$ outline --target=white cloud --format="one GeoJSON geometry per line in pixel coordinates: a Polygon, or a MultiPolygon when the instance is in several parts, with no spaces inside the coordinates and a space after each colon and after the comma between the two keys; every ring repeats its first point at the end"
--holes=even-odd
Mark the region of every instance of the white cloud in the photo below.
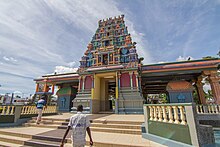
{"type": "Polygon", "coordinates": [[[3,56],[3,59],[6,61],[13,62],[17,62],[17,60],[12,57],[9,57],[3,56]]]}
{"type": "Polygon", "coordinates": [[[64,66],[56,66],[54,72],[55,73],[59,74],[63,73],[67,73],[76,72],[78,68],[72,68],[64,66]]]}
{"type": "Polygon", "coordinates": [[[3,58],[5,61],[9,61],[10,59],[8,57],[4,56],[3,58]]]}
{"type": "Polygon", "coordinates": [[[71,62],[67,63],[67,66],[72,68],[76,66],[76,62],[72,61],[74,62],[71,62]]]}
{"type": "Polygon", "coordinates": [[[179,56],[176,60],[177,61],[181,61],[194,60],[194,58],[190,56],[186,57],[179,56]]]}

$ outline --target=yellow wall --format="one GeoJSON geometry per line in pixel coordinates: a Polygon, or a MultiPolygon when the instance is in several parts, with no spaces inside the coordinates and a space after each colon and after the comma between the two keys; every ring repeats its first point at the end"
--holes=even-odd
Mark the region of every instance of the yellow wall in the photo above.
{"type": "Polygon", "coordinates": [[[95,82],[94,85],[94,99],[100,99],[100,77],[99,77],[95,75],[94,82],[95,82]]]}

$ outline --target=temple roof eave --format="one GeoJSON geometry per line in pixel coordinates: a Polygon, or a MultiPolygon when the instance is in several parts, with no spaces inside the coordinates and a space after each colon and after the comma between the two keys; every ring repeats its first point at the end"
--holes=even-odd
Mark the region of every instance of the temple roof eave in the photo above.
{"type": "Polygon", "coordinates": [[[144,65],[141,67],[142,73],[143,74],[148,74],[159,73],[164,72],[162,73],[169,72],[177,72],[191,70],[193,71],[196,70],[199,72],[201,72],[203,70],[213,70],[217,69],[220,63],[220,59],[211,59],[209,60],[197,60],[181,62],[174,62],[159,64],[144,65]]]}
{"type": "Polygon", "coordinates": [[[56,82],[69,80],[70,81],[78,81],[79,75],[76,73],[67,73],[63,74],[59,74],[49,75],[45,75],[39,78],[33,80],[37,82],[35,83],[42,83],[46,81],[49,82],[56,82]]]}

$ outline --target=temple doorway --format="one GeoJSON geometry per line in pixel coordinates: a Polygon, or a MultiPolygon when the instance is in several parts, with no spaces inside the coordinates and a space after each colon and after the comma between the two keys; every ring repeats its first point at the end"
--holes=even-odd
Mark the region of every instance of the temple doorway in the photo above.
{"type": "Polygon", "coordinates": [[[113,112],[114,103],[115,95],[115,89],[116,83],[114,77],[106,77],[108,78],[105,77],[101,78],[100,91],[100,102],[101,100],[100,112],[113,112]]]}
{"type": "Polygon", "coordinates": [[[96,74],[95,78],[94,91],[93,110],[96,109],[95,112],[96,113],[112,113],[114,112],[115,104],[115,96],[116,78],[115,73],[110,73],[106,74],[96,74]]]}
{"type": "Polygon", "coordinates": [[[108,95],[109,105],[109,109],[110,111],[114,111],[115,107],[115,97],[116,99],[115,94],[116,83],[114,80],[113,82],[109,81],[108,82],[108,95]]]}

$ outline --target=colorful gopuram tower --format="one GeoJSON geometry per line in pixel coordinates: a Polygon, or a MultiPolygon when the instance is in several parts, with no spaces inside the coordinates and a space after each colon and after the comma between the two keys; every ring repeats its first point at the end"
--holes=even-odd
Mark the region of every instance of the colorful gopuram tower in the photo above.
{"type": "Polygon", "coordinates": [[[128,30],[124,20],[124,15],[118,16],[120,17],[109,18],[105,20],[100,20],[98,23],[98,28],[95,33],[84,54],[80,62],[80,66],[78,70],[79,78],[78,94],[73,101],[73,110],[75,110],[77,105],[80,104],[84,105],[85,111],[92,113],[96,113],[109,111],[113,111],[116,113],[143,113],[143,99],[141,96],[139,87],[138,62],[138,56],[136,50],[136,43],[132,41],[131,36],[128,32],[128,30]]]}

